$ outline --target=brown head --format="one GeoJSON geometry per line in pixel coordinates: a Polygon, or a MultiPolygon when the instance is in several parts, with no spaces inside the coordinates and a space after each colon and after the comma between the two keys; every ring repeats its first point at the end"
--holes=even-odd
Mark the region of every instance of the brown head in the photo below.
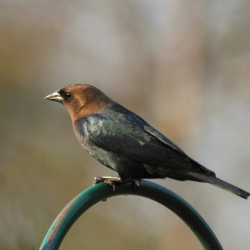
{"type": "Polygon", "coordinates": [[[55,92],[45,97],[46,99],[59,102],[63,104],[68,110],[71,116],[72,122],[73,122],[81,118],[92,114],[104,108],[113,104],[114,102],[101,91],[93,86],[86,84],[75,84],[66,86],[55,92]]]}

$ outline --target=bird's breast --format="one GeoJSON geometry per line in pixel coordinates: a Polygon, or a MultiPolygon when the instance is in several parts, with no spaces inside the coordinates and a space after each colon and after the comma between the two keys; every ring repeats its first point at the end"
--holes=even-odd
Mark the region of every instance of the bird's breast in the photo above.
{"type": "Polygon", "coordinates": [[[87,131],[86,125],[87,125],[85,121],[83,120],[85,119],[81,119],[77,121],[73,124],[73,129],[77,139],[81,145],[85,148],[86,148],[89,136],[88,129],[87,131]]]}

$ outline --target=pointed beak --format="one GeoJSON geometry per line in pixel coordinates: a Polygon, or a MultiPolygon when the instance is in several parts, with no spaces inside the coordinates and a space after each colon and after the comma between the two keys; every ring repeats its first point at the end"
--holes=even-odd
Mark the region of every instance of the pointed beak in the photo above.
{"type": "Polygon", "coordinates": [[[55,92],[51,94],[46,96],[44,99],[48,99],[49,100],[58,102],[63,103],[63,99],[58,92],[58,91],[55,92]]]}

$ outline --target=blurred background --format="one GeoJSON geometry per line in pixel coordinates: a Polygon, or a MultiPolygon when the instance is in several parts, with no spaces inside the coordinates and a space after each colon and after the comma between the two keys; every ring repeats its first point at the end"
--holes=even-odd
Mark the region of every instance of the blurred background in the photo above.
{"type": "MultiPolygon", "coordinates": [[[[95,175],[116,175],[116,173],[102,166],[84,151],[74,136],[69,115],[63,105],[43,100],[44,96],[53,92],[68,84],[79,83],[89,83],[99,88],[116,101],[138,114],[182,148],[187,154],[215,172],[221,178],[250,192],[250,14],[250,2],[246,0],[175,1],[165,0],[144,1],[140,0],[62,1],[0,0],[0,81],[1,87],[0,110],[1,117],[0,130],[0,249],[38,249],[52,222],[67,203],[81,191],[91,186],[95,175]]],[[[84,214],[69,231],[60,249],[202,249],[201,245],[186,225],[170,211],[152,201],[132,196],[112,198],[98,204],[84,214]]],[[[210,185],[191,182],[180,182],[167,179],[154,181],[166,186],[187,200],[203,217],[211,227],[225,249],[250,249],[250,202],[210,185]]]]}

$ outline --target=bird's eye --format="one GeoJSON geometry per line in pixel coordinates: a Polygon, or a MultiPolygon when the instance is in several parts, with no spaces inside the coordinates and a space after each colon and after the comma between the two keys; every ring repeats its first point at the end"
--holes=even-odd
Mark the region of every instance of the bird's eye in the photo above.
{"type": "Polygon", "coordinates": [[[66,92],[65,95],[65,99],[68,100],[70,99],[72,95],[70,94],[72,93],[66,92]]]}

